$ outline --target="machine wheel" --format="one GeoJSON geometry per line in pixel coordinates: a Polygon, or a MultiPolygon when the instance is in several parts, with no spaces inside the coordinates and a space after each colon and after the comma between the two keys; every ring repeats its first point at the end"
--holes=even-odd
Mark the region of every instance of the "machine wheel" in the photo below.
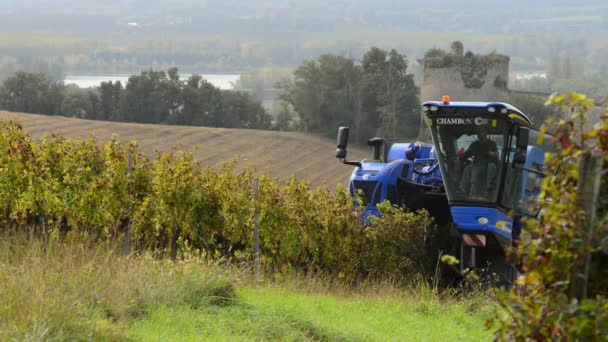
{"type": "Polygon", "coordinates": [[[516,280],[519,275],[517,268],[512,263],[508,261],[506,256],[502,253],[500,253],[490,260],[488,263],[488,277],[492,282],[496,286],[504,287],[506,289],[510,289],[514,285],[516,280]]]}
{"type": "MultiPolygon", "coordinates": [[[[438,259],[441,283],[444,287],[449,287],[460,286],[463,280],[462,274],[459,269],[458,265],[449,265],[438,259]]],[[[460,260],[462,259],[460,247],[461,242],[460,238],[448,235],[446,238],[442,239],[439,251],[440,256],[448,255],[453,256],[460,260]]]]}
{"type": "Polygon", "coordinates": [[[480,285],[485,288],[502,287],[508,289],[512,287],[520,273],[515,266],[508,259],[504,252],[500,251],[489,254],[487,249],[466,247],[462,245],[462,239],[459,237],[451,239],[451,253],[443,253],[452,255],[458,258],[460,262],[459,270],[452,267],[450,271],[445,272],[446,277],[450,277],[454,284],[464,281],[470,286],[476,287],[480,285]],[[475,282],[471,283],[464,271],[468,269],[479,277],[479,283],[475,282]]]}

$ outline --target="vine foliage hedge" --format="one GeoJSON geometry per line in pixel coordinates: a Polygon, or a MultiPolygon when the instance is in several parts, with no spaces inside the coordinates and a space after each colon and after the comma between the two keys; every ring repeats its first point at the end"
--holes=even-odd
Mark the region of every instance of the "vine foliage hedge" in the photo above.
{"type": "Polygon", "coordinates": [[[608,157],[608,114],[604,114],[600,122],[589,128],[587,115],[595,106],[594,101],[581,94],[570,93],[551,97],[549,104],[560,106],[566,118],[550,124],[555,126],[555,137],[562,147],[561,155],[553,155],[548,162],[550,169],[558,170],[555,174],[547,176],[543,182],[541,196],[541,215],[537,218],[526,220],[521,242],[515,252],[525,273],[517,280],[517,285],[510,292],[498,291],[498,302],[505,310],[488,324],[494,328],[497,341],[525,341],[529,340],[544,341],[596,341],[605,340],[608,335],[608,274],[605,269],[608,258],[608,157]],[[578,204],[577,191],[579,183],[579,164],[584,153],[595,153],[606,157],[597,207],[597,225],[590,231],[585,229],[585,213],[578,204]],[[573,295],[573,288],[588,254],[592,255],[588,299],[573,295]]]}
{"type": "Polygon", "coordinates": [[[33,140],[17,121],[0,121],[0,210],[3,231],[8,232],[22,230],[58,239],[71,237],[109,244],[118,244],[125,239],[128,226],[130,243],[132,250],[152,250],[160,255],[199,252],[216,257],[228,257],[249,262],[253,255],[254,211],[258,206],[263,265],[269,270],[285,270],[293,267],[309,272],[320,272],[350,279],[362,276],[401,276],[429,269],[433,259],[424,243],[424,235],[431,221],[426,212],[410,213],[386,204],[381,206],[382,218],[369,225],[361,225],[359,212],[353,209],[353,197],[340,186],[334,192],[324,188],[311,188],[309,183],[293,179],[282,183],[266,175],[259,175],[259,200],[253,201],[254,169],[236,172],[234,162],[227,164],[219,171],[203,166],[188,152],[159,153],[151,159],[139,151],[136,142],[126,144],[113,137],[103,145],[94,138],[74,140],[47,134],[39,140],[33,140]],[[132,161],[132,172],[128,174],[129,154],[132,161]]]}

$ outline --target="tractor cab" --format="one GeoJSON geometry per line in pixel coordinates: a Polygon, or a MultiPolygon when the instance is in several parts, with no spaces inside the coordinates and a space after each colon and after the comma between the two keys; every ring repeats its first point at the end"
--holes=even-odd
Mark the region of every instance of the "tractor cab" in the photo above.
{"type": "Polygon", "coordinates": [[[441,102],[432,101],[424,103],[422,108],[427,117],[444,183],[453,223],[461,238],[461,267],[475,267],[485,263],[504,263],[505,251],[518,237],[520,228],[519,219],[522,215],[534,216],[543,173],[545,152],[552,150],[550,138],[533,129],[530,119],[516,108],[506,103],[494,102],[450,102],[449,98],[445,97],[441,102]]]}

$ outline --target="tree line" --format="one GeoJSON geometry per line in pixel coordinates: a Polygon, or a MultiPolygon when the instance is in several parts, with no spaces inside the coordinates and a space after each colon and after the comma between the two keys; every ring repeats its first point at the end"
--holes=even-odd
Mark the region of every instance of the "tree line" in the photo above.
{"type": "MultiPolygon", "coordinates": [[[[283,70],[277,75],[247,73],[235,86],[237,90],[221,90],[194,74],[186,81],[180,80],[177,67],[164,71],[148,70],[130,77],[126,85],[119,82],[104,82],[96,89],[86,90],[73,86],[66,86],[43,73],[18,72],[4,81],[0,89],[0,109],[20,112],[70,116],[87,119],[126,122],[172,124],[197,126],[288,130],[296,130],[334,138],[338,126],[347,125],[352,127],[352,141],[362,145],[371,137],[382,136],[391,141],[413,139],[417,136],[420,125],[419,89],[414,82],[414,76],[408,72],[408,58],[394,50],[389,51],[374,47],[366,52],[360,61],[341,55],[326,54],[303,63],[290,74],[288,70],[283,70]],[[260,102],[264,97],[264,92],[276,79],[281,79],[271,91],[278,93],[279,100],[268,114],[260,102]]],[[[520,93],[514,93],[503,100],[513,104],[532,116],[538,125],[553,112],[543,105],[544,100],[520,93]]]]}
{"type": "Polygon", "coordinates": [[[119,82],[104,82],[95,90],[85,90],[72,86],[65,86],[41,73],[18,72],[4,81],[0,89],[0,108],[9,111],[70,116],[88,119],[127,122],[172,124],[217,127],[293,130],[333,137],[338,126],[347,125],[353,127],[353,141],[362,144],[373,136],[380,135],[392,140],[416,137],[419,125],[419,89],[414,83],[414,77],[408,70],[408,58],[395,50],[387,51],[374,47],[367,51],[360,62],[352,58],[339,55],[325,54],[314,60],[306,61],[277,85],[281,102],[273,118],[254,97],[254,92],[220,90],[195,74],[185,81],[180,81],[177,67],[164,71],[148,70],[130,77],[126,85],[119,82]]]}
{"type": "MultiPolygon", "coordinates": [[[[352,128],[352,141],[362,145],[371,137],[382,136],[391,141],[416,139],[420,125],[419,91],[409,70],[407,57],[393,49],[389,51],[374,47],[366,52],[360,61],[343,55],[325,54],[313,60],[306,61],[291,73],[283,69],[275,75],[248,73],[235,85],[237,90],[221,90],[194,74],[186,81],[180,80],[177,67],[164,71],[148,70],[130,77],[126,85],[119,82],[104,82],[96,89],[86,90],[73,86],[66,86],[41,73],[18,72],[4,81],[0,89],[0,109],[11,111],[69,116],[87,119],[128,122],[259,129],[296,130],[333,138],[339,126],[346,125],[352,128]],[[264,90],[277,80],[281,79],[271,91],[279,93],[279,99],[269,115],[260,102],[265,97],[264,90]]],[[[512,103],[532,116],[537,124],[555,113],[543,105],[544,99],[521,93],[514,93],[502,100],[512,103]]]]}
{"type": "MultiPolygon", "coordinates": [[[[329,137],[335,136],[337,127],[343,125],[352,127],[354,141],[361,144],[377,134],[391,140],[415,137],[420,123],[419,116],[419,89],[414,83],[414,76],[407,71],[408,62],[407,57],[394,50],[388,51],[373,47],[365,53],[360,63],[349,57],[327,54],[321,56],[315,60],[306,61],[294,71],[292,79],[283,81],[279,86],[282,90],[280,98],[296,112],[299,119],[298,128],[306,132],[318,134],[329,137]]],[[[284,122],[287,116],[284,110],[279,113],[277,121],[284,122]]]]}
{"type": "Polygon", "coordinates": [[[148,70],[130,77],[125,86],[120,82],[103,82],[96,90],[85,90],[75,87],[66,86],[52,80],[44,74],[20,72],[5,80],[0,89],[0,108],[10,111],[79,117],[87,119],[144,123],[172,124],[217,127],[267,129],[272,128],[271,118],[262,105],[246,92],[222,90],[203,80],[200,75],[193,75],[184,82],[180,80],[177,67],[165,71],[148,70]]]}

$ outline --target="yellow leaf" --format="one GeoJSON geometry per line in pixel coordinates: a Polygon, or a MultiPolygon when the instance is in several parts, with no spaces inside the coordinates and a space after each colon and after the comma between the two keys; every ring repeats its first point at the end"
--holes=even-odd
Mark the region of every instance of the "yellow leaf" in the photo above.
{"type": "Polygon", "coordinates": [[[573,170],[571,173],[573,178],[577,180],[579,179],[579,174],[578,170],[573,170]]]}
{"type": "Polygon", "coordinates": [[[547,126],[543,124],[540,129],[540,133],[537,140],[537,144],[542,145],[545,137],[546,129],[547,131],[547,126]]]}
{"type": "Polygon", "coordinates": [[[574,104],[580,103],[581,102],[587,99],[587,97],[586,95],[574,92],[569,94],[574,104]]]}
{"type": "Polygon", "coordinates": [[[555,104],[561,104],[565,103],[565,97],[560,95],[561,96],[556,96],[552,98],[552,102],[555,104]]]}

